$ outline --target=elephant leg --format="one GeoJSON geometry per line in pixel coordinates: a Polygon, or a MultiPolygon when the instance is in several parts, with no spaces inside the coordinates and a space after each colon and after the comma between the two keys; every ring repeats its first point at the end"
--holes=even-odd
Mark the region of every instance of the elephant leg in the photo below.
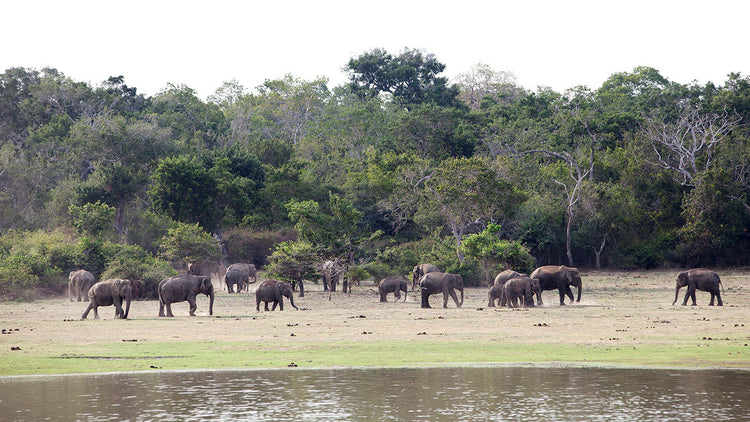
{"type": "Polygon", "coordinates": [[[228,294],[229,293],[234,293],[233,288],[233,284],[235,283],[227,283],[228,294]]]}
{"type": "MultiPolygon", "coordinates": [[[[448,293],[453,300],[457,308],[460,308],[461,306],[459,302],[459,300],[455,291],[456,290],[450,289],[448,292],[448,293]]],[[[445,298],[444,308],[445,306],[447,303],[447,298],[445,298]]]]}
{"type": "Polygon", "coordinates": [[[386,297],[387,293],[383,292],[380,292],[380,302],[387,302],[387,298],[386,297]]]}
{"type": "Polygon", "coordinates": [[[86,319],[89,313],[92,310],[92,306],[90,302],[85,311],[82,315],[81,319],[84,320],[86,319]]]}
{"type": "Polygon", "coordinates": [[[424,289],[422,292],[421,308],[430,308],[429,301],[429,295],[424,289]]]}
{"type": "Polygon", "coordinates": [[[94,319],[99,319],[98,311],[98,307],[97,305],[93,305],[94,319]]]}
{"type": "Polygon", "coordinates": [[[269,311],[268,302],[269,301],[264,301],[264,305],[265,305],[264,307],[265,311],[269,311]]]}
{"type": "Polygon", "coordinates": [[[717,306],[723,306],[723,304],[720,293],[718,290],[716,293],[717,302],[717,306]]]}
{"type": "Polygon", "coordinates": [[[565,293],[569,298],[572,304],[575,300],[574,296],[569,285],[566,285],[565,289],[565,293]]]}
{"type": "Polygon", "coordinates": [[[174,316],[171,309],[171,303],[166,303],[166,309],[167,311],[166,316],[168,317],[172,317],[174,316]]]}
{"type": "Polygon", "coordinates": [[[195,312],[197,309],[197,305],[195,297],[194,299],[193,297],[191,301],[190,299],[188,300],[189,306],[189,315],[191,316],[195,316],[195,312]]]}
{"type": "Polygon", "coordinates": [[[689,286],[688,289],[688,293],[692,301],[691,307],[692,306],[697,306],[696,297],[696,288],[693,286],[689,286]]]}
{"type": "Polygon", "coordinates": [[[260,302],[261,302],[260,298],[256,296],[256,311],[259,312],[260,312],[260,302]]]}
{"type": "Polygon", "coordinates": [[[559,288],[558,290],[559,292],[560,302],[560,306],[564,306],[565,304],[564,300],[565,296],[565,292],[563,288],[559,288]]]}
{"type": "Polygon", "coordinates": [[[715,294],[714,292],[710,292],[711,297],[710,298],[709,306],[714,306],[715,294]]]}
{"type": "Polygon", "coordinates": [[[163,301],[160,300],[159,307],[159,312],[158,316],[160,317],[164,317],[165,316],[164,311],[164,305],[163,301]]]}
{"type": "MultiPolygon", "coordinates": [[[[280,312],[281,311],[283,311],[283,298],[279,298],[278,303],[280,312]]],[[[276,304],[275,302],[274,307],[275,309],[276,304]]]]}

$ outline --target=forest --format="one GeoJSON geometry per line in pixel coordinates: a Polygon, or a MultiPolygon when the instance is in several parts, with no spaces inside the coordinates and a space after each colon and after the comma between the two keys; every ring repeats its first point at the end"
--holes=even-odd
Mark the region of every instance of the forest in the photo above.
{"type": "Polygon", "coordinates": [[[733,72],[722,85],[672,82],[650,66],[614,73],[598,88],[578,86],[559,93],[542,86],[533,91],[518,85],[513,74],[480,64],[451,81],[442,75],[446,65],[426,51],[408,48],[394,54],[377,48],[347,60],[348,83],[331,87],[325,77],[307,81],[290,74],[250,89],[228,80],[204,101],[189,86],[169,84],[155,96],[145,96],[118,75],[96,85],[80,82],[54,68],[9,68],[0,75],[0,299],[30,300],[46,291],[61,293],[70,271],[84,267],[102,279],[115,277],[139,280],[143,296],[151,296],[155,283],[192,261],[251,262],[271,276],[295,282],[319,280],[322,261],[340,262],[347,283],[409,273],[414,265],[429,261],[444,271],[462,274],[467,284],[480,284],[486,276],[507,268],[529,271],[536,266],[551,264],[610,269],[750,265],[750,78],[733,72]]]}

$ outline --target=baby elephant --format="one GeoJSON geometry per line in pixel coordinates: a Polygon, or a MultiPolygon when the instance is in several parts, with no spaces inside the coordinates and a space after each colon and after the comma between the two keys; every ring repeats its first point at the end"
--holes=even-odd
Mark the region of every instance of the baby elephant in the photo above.
{"type": "Polygon", "coordinates": [[[408,282],[404,277],[389,277],[381,280],[378,284],[378,288],[380,296],[380,302],[387,302],[387,293],[394,293],[394,301],[398,301],[400,298],[400,292],[404,291],[404,302],[407,298],[408,282]]]}
{"type": "Polygon", "coordinates": [[[271,311],[275,310],[278,304],[280,311],[283,311],[283,296],[286,296],[290,300],[290,304],[296,309],[298,309],[293,302],[293,294],[291,286],[287,283],[273,280],[268,280],[261,283],[256,290],[256,311],[260,312],[260,303],[261,301],[265,302],[265,311],[269,311],[268,306],[268,302],[274,302],[271,311]]]}
{"type": "Polygon", "coordinates": [[[509,307],[515,308],[519,306],[518,302],[519,298],[521,302],[521,307],[534,307],[533,295],[541,291],[540,285],[538,280],[527,277],[518,277],[507,281],[503,286],[505,299],[509,307]]]}
{"type": "Polygon", "coordinates": [[[498,301],[498,306],[504,306],[505,302],[503,294],[504,290],[504,283],[502,284],[493,285],[489,290],[488,295],[489,301],[487,307],[495,307],[498,301]]]}

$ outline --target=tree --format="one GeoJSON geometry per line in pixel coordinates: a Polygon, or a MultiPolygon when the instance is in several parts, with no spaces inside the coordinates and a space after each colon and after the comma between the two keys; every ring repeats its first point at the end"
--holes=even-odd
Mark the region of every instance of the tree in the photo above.
{"type": "Polygon", "coordinates": [[[69,211],[71,215],[73,225],[81,235],[87,235],[97,239],[101,238],[102,233],[110,223],[115,214],[115,209],[107,204],[97,201],[94,203],[87,203],[81,206],[69,205],[69,211]]]}
{"type": "Polygon", "coordinates": [[[534,260],[528,249],[519,242],[514,242],[501,239],[498,235],[502,226],[494,224],[489,224],[486,229],[480,233],[467,235],[464,239],[460,246],[461,250],[465,255],[478,260],[481,264],[487,280],[491,281],[494,277],[491,270],[501,271],[507,269],[511,269],[529,274],[533,268],[534,260]]]}
{"type": "Polygon", "coordinates": [[[184,156],[172,157],[161,161],[152,175],[153,185],[148,192],[155,210],[166,215],[179,222],[191,224],[197,223],[206,230],[213,230],[217,226],[220,217],[216,201],[218,193],[216,178],[209,171],[195,159],[184,156]]]}
{"type": "Polygon", "coordinates": [[[404,169],[397,188],[380,204],[390,210],[393,217],[403,225],[411,217],[433,225],[435,217],[447,224],[456,242],[455,248],[459,261],[463,262],[463,254],[460,248],[463,237],[478,227],[484,228],[486,224],[500,221],[511,216],[517,206],[525,200],[525,194],[521,192],[501,176],[496,166],[489,162],[478,158],[450,158],[438,163],[418,162],[404,169]]]}
{"type": "Polygon", "coordinates": [[[300,297],[304,297],[304,288],[303,281],[306,279],[311,279],[316,276],[317,272],[316,268],[319,261],[319,256],[317,248],[310,243],[305,241],[300,240],[298,241],[290,241],[279,243],[273,253],[268,257],[269,265],[267,268],[267,272],[275,275],[282,279],[290,281],[293,287],[299,284],[300,297]]]}
{"type": "Polygon", "coordinates": [[[643,129],[644,136],[650,141],[656,159],[648,162],[655,166],[670,171],[673,175],[676,181],[684,186],[695,187],[696,175],[711,168],[714,161],[714,152],[718,144],[725,140],[728,136],[739,124],[741,120],[741,116],[725,111],[721,113],[702,113],[695,107],[686,107],[676,122],[672,123],[662,120],[646,117],[643,129]]]}
{"type": "Polygon", "coordinates": [[[168,229],[168,233],[159,240],[159,255],[167,260],[174,261],[180,261],[184,263],[191,262],[214,260],[218,258],[220,252],[218,244],[216,240],[196,223],[192,224],[177,222],[174,227],[168,229]]]}
{"type": "Polygon", "coordinates": [[[455,85],[449,87],[446,78],[437,76],[445,70],[445,65],[439,62],[433,54],[427,54],[417,49],[406,49],[398,56],[394,56],[382,49],[374,49],[355,58],[350,58],[346,68],[350,81],[350,89],[357,94],[365,98],[372,98],[384,93],[390,94],[396,102],[408,108],[418,104],[429,103],[447,107],[462,107],[458,99],[459,90],[455,85]]]}
{"type": "Polygon", "coordinates": [[[524,93],[524,89],[517,85],[516,77],[513,73],[505,71],[496,71],[492,69],[487,65],[478,63],[473,66],[469,72],[458,75],[457,80],[460,93],[458,98],[466,104],[473,110],[479,109],[482,100],[486,98],[497,104],[509,103],[516,100],[518,96],[524,93]]]}

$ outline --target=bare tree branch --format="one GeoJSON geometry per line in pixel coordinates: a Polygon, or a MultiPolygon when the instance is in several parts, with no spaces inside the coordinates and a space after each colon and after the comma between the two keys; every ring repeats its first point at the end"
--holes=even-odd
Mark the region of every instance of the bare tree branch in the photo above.
{"type": "Polygon", "coordinates": [[[742,118],[738,115],[725,111],[719,114],[715,113],[701,113],[695,108],[687,108],[676,122],[672,123],[649,117],[645,117],[645,123],[641,130],[651,143],[657,161],[647,161],[652,165],[672,172],[674,180],[685,186],[695,186],[694,180],[697,174],[710,168],[713,163],[713,149],[731,133],[739,124],[742,118]]]}

